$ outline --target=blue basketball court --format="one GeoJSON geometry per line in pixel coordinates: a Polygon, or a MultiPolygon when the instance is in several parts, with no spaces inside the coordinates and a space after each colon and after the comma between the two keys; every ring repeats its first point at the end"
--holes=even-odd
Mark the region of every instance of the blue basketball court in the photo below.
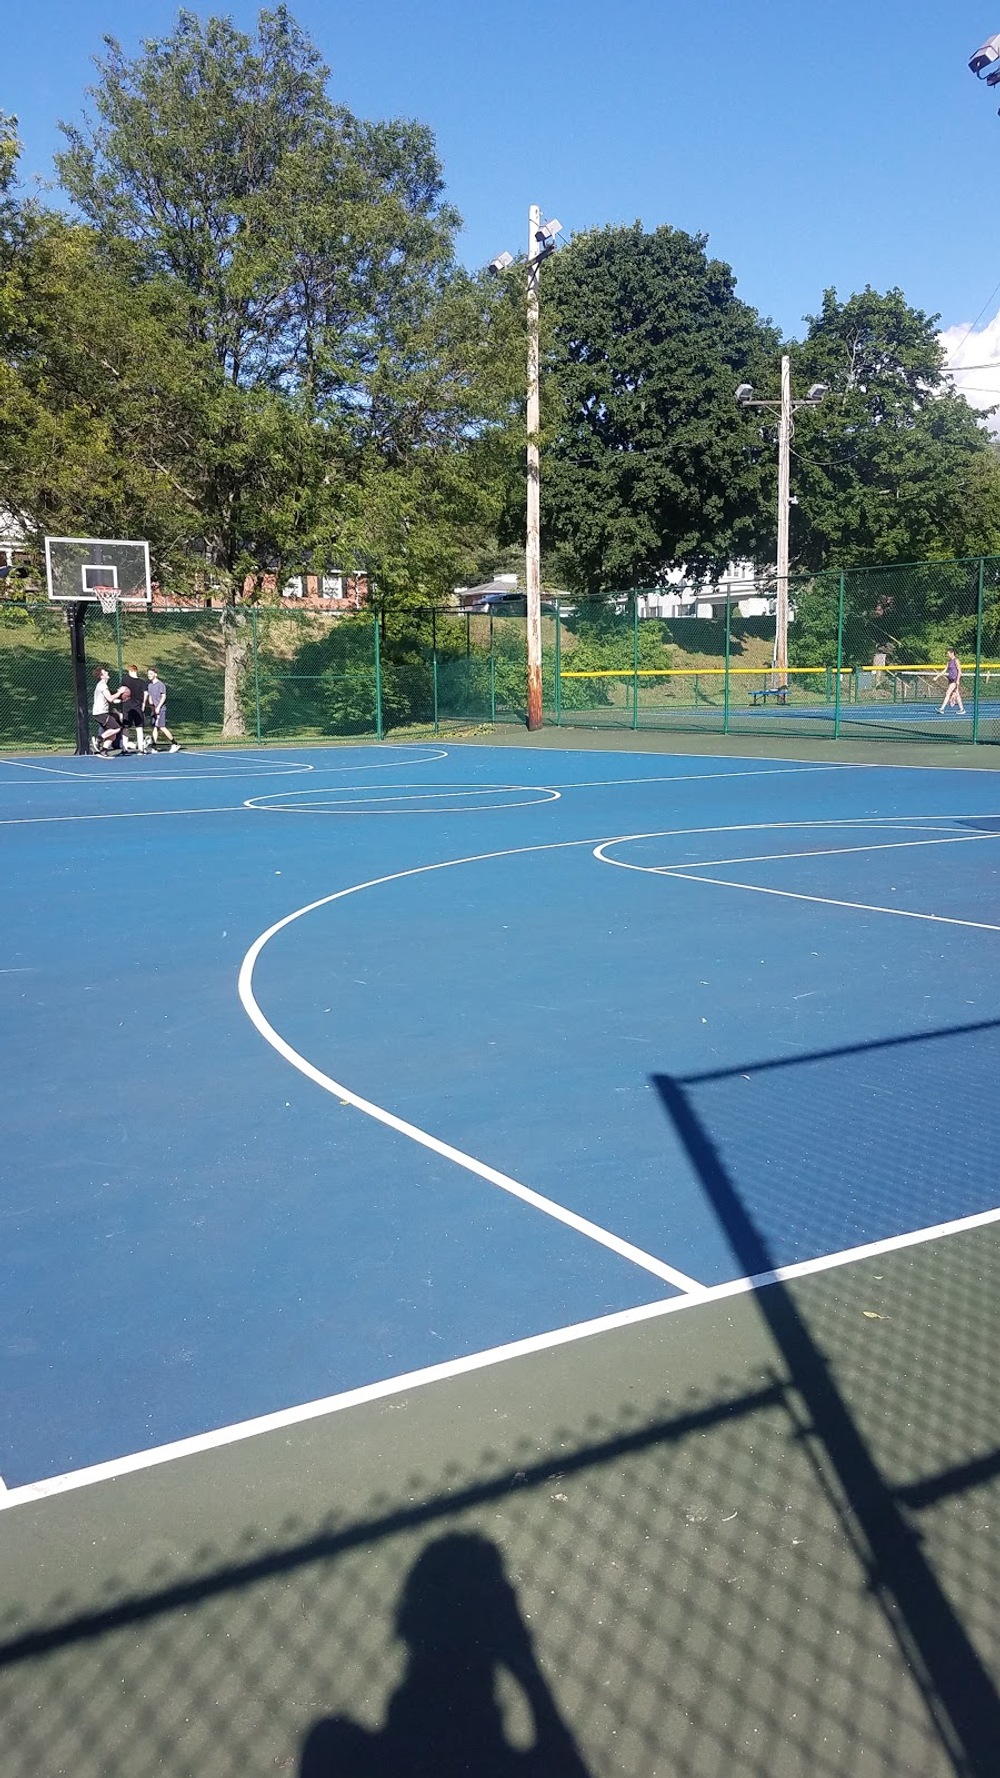
{"type": "Polygon", "coordinates": [[[679,1093],[734,1183],[768,1266],[804,1271],[999,1215],[1000,1145],[989,1116],[1000,1009],[1000,796],[995,773],[821,763],[419,744],[299,752],[241,750],[126,760],[10,758],[0,765],[8,895],[4,947],[7,1227],[2,1305],[7,1372],[0,1467],[11,1503],[188,1448],[382,1393],[624,1318],[677,1311],[746,1287],[751,1267],[707,1186],[676,1114],[679,1093]]]}

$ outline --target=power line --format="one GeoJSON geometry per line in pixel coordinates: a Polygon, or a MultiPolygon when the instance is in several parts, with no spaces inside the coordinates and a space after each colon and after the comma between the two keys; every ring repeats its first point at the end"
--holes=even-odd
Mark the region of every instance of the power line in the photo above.
{"type": "Polygon", "coordinates": [[[992,301],[1000,291],[1000,281],[990,294],[979,313],[969,327],[956,349],[958,351],[973,332],[992,301]]]}

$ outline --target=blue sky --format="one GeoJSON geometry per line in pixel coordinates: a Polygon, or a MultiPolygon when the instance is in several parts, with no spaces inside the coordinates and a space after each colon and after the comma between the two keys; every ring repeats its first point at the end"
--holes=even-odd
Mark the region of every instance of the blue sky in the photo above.
{"type": "MultiPolygon", "coordinates": [[[[1000,26],[1000,0],[842,0],[836,5],[805,5],[802,0],[706,0],[684,8],[672,0],[534,0],[368,0],[350,7],[300,0],[291,9],[317,43],[332,71],[332,94],[365,116],[417,116],[435,131],[451,197],[465,218],[461,255],[472,266],[525,241],[527,205],[536,201],[573,231],[610,222],[666,223],[709,234],[711,250],[734,265],[742,295],[794,336],[830,284],[844,296],[864,285],[901,286],[910,301],[940,316],[953,346],[985,309],[961,356],[967,364],[1000,357],[1000,250],[994,218],[1000,135],[997,98],[967,72],[968,55],[1000,26]]],[[[21,118],[25,174],[51,177],[58,118],[78,119],[103,33],[115,34],[129,52],[170,28],[177,6],[156,0],[33,0],[8,10],[0,104],[21,118]]],[[[249,27],[258,8],[240,3],[215,7],[249,27]]]]}

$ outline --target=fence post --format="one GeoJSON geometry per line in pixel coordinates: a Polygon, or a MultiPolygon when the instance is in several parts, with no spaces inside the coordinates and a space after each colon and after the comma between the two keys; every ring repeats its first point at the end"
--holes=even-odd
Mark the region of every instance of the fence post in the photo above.
{"type": "Polygon", "coordinates": [[[555,605],[555,632],[554,665],[555,682],[554,687],[555,721],[558,727],[561,723],[561,608],[560,601],[556,598],[555,605]]]}
{"type": "Polygon", "coordinates": [[[432,670],[433,692],[433,723],[435,736],[439,731],[438,673],[438,662],[436,640],[436,609],[432,609],[432,670]]]}
{"type": "Polygon", "coordinates": [[[845,575],[843,569],[839,575],[835,689],[834,702],[834,740],[840,737],[840,716],[843,646],[844,604],[845,575]]]}
{"type": "Polygon", "coordinates": [[[632,726],[633,730],[638,730],[638,680],[639,658],[638,597],[634,592],[632,597],[633,619],[633,699],[632,726]]]}
{"type": "Polygon", "coordinates": [[[495,727],[496,719],[496,676],[494,642],[494,617],[492,609],[489,614],[489,656],[490,678],[490,717],[491,725],[495,727]]]}
{"type": "Polygon", "coordinates": [[[973,714],[972,737],[973,745],[978,742],[979,732],[980,673],[981,669],[984,592],[984,558],[980,555],[978,569],[976,650],[973,697],[973,714]]]}
{"type": "Polygon", "coordinates": [[[258,611],[254,605],[251,609],[252,650],[254,683],[256,738],[259,745],[262,737],[259,669],[258,626],[258,611]]]}
{"type": "Polygon", "coordinates": [[[724,710],[723,733],[728,735],[730,731],[730,670],[731,648],[731,586],[727,586],[725,637],[724,674],[724,710]]]}
{"type": "Polygon", "coordinates": [[[382,688],[380,646],[379,623],[379,616],[377,610],[373,615],[373,640],[374,648],[376,737],[380,742],[384,737],[383,715],[382,704],[382,688]]]}
{"type": "Polygon", "coordinates": [[[117,654],[117,670],[120,683],[123,674],[123,649],[121,603],[117,598],[114,605],[117,654]]]}

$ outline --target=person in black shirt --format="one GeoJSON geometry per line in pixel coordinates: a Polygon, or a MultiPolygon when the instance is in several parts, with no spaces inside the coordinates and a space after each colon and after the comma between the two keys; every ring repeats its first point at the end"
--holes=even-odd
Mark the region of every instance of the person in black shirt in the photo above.
{"type": "Polygon", "coordinates": [[[122,699],[122,715],[126,733],[131,732],[135,738],[132,745],[124,737],[122,745],[125,751],[145,752],[144,709],[147,699],[145,683],[139,676],[138,666],[131,664],[124,675],[121,690],[125,695],[122,699]]]}

